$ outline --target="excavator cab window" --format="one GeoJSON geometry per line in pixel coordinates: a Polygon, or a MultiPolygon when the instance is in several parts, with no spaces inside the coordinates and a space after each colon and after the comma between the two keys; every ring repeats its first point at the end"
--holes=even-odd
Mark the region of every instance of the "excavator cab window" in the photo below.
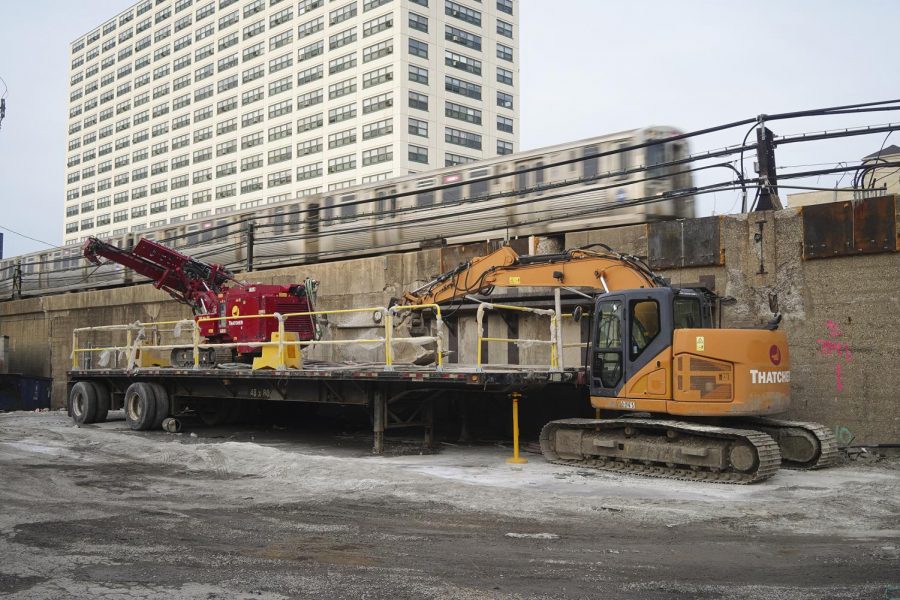
{"type": "Polygon", "coordinates": [[[593,377],[600,380],[601,386],[605,388],[615,388],[622,376],[622,361],[621,308],[623,302],[619,300],[609,300],[598,303],[596,311],[597,330],[596,335],[596,348],[592,365],[593,377]]]}
{"type": "Polygon", "coordinates": [[[696,297],[676,296],[674,300],[674,326],[676,329],[683,328],[700,328],[704,327],[704,321],[701,309],[701,303],[700,299],[696,297]]]}
{"type": "Polygon", "coordinates": [[[631,312],[631,321],[630,357],[632,361],[636,359],[660,332],[660,324],[659,305],[656,300],[640,300],[631,302],[630,306],[631,312]]]}

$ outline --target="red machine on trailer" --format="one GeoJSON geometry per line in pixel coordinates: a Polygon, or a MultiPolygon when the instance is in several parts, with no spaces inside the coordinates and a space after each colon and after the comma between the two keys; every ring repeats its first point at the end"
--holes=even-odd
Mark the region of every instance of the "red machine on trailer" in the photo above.
{"type": "MultiPolygon", "coordinates": [[[[152,280],[155,287],[164,290],[177,300],[190,306],[203,336],[211,343],[248,343],[270,341],[272,333],[279,331],[277,320],[268,318],[240,318],[247,315],[300,313],[313,311],[317,282],[308,278],[303,284],[283,285],[247,284],[238,282],[224,267],[196,260],[156,242],[143,238],[130,250],[124,250],[91,236],[83,245],[83,256],[98,266],[105,259],[124,266],[152,280]],[[216,321],[202,320],[205,318],[224,318],[216,321]]],[[[315,320],[311,314],[286,318],[284,331],[296,333],[300,340],[306,341],[318,338],[315,320]]],[[[201,363],[209,365],[226,360],[251,360],[260,350],[252,346],[238,346],[231,356],[217,357],[215,349],[206,349],[201,355],[201,363]]],[[[192,349],[180,349],[172,351],[172,365],[193,365],[192,349]]]]}

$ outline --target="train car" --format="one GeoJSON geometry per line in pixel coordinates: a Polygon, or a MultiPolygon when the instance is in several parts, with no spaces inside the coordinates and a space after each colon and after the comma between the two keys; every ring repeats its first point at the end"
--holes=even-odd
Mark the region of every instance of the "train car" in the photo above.
{"type": "MultiPolygon", "coordinates": [[[[672,127],[658,126],[625,131],[578,141],[348,188],[300,197],[263,207],[225,213],[107,239],[118,247],[131,247],[141,236],[164,243],[201,260],[218,263],[238,273],[247,266],[249,223],[253,222],[253,268],[266,268],[467,242],[564,232],[695,216],[691,174],[675,163],[690,156],[686,140],[667,140],[682,133],[672,127]]],[[[8,299],[17,292],[29,296],[131,284],[131,273],[117,265],[93,265],[82,259],[80,245],[73,245],[0,261],[0,299],[8,299]]]]}

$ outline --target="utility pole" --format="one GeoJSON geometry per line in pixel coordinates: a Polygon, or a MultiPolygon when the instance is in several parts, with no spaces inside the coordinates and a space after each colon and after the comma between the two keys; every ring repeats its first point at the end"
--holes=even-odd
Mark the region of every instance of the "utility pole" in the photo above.
{"type": "Polygon", "coordinates": [[[765,115],[759,115],[759,124],[756,130],[757,138],[757,172],[760,178],[760,189],[759,198],[754,211],[782,209],[783,206],[778,195],[774,136],[773,132],[765,126],[765,115]]]}
{"type": "Polygon", "coordinates": [[[247,222],[246,233],[246,271],[249,272],[253,271],[254,255],[255,229],[255,222],[251,220],[247,222]]]}

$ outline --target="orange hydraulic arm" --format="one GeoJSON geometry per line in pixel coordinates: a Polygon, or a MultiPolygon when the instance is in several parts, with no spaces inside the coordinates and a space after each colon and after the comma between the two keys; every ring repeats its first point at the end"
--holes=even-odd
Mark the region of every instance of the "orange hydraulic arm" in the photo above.
{"type": "Polygon", "coordinates": [[[512,248],[505,246],[486,256],[475,258],[444,274],[420,288],[404,295],[405,304],[426,304],[447,302],[470,294],[489,293],[495,286],[506,287],[561,287],[588,288],[602,292],[629,289],[662,287],[666,284],[636,257],[615,253],[610,250],[599,252],[583,249],[570,250],[559,254],[520,257],[512,248]]]}

